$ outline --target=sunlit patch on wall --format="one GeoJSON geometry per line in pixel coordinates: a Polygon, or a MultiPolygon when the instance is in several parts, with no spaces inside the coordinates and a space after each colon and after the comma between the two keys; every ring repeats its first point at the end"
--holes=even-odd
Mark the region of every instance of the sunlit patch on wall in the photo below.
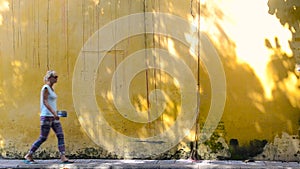
{"type": "MultiPolygon", "coordinates": [[[[220,36],[224,30],[229,38],[233,41],[236,46],[235,49],[238,63],[244,64],[245,63],[251,67],[263,85],[265,99],[272,99],[272,84],[268,80],[266,72],[266,66],[270,60],[270,56],[272,53],[265,44],[265,39],[269,39],[272,45],[275,46],[274,38],[277,37],[281,46],[281,50],[291,57],[292,52],[289,46],[288,42],[292,37],[291,32],[286,28],[281,25],[277,18],[268,13],[268,9],[267,0],[249,0],[245,1],[235,0],[213,0],[209,1],[200,1],[208,10],[214,12],[205,13],[201,15],[201,25],[200,29],[209,33],[211,37],[220,36]],[[221,27],[222,30],[216,29],[216,27],[221,27]]],[[[213,41],[218,44],[223,42],[213,41]]]]}
{"type": "Polygon", "coordinates": [[[2,13],[8,11],[9,9],[9,2],[6,0],[0,0],[0,26],[3,25],[3,18],[4,20],[2,13]]]}

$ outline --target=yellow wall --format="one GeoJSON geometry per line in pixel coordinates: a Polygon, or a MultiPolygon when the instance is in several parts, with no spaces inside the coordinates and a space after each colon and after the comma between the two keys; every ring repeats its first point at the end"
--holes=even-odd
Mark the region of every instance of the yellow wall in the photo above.
{"type": "MultiPolygon", "coordinates": [[[[297,77],[293,70],[293,58],[283,48],[267,47],[264,43],[268,36],[262,38],[263,43],[259,46],[269,52],[252,53],[262,58],[272,58],[264,63],[266,70],[256,69],[254,65],[241,57],[239,51],[239,40],[232,38],[233,34],[226,32],[231,19],[227,14],[226,8],[222,9],[222,3],[209,3],[200,7],[200,1],[178,0],[174,1],[160,0],[145,1],[141,0],[50,0],[0,0],[0,147],[1,157],[20,158],[26,153],[39,134],[39,96],[45,72],[49,69],[57,70],[59,77],[58,82],[55,86],[58,96],[58,107],[68,111],[68,118],[61,118],[65,134],[67,152],[70,157],[92,157],[107,158],[127,156],[144,157],[142,144],[127,144],[127,142],[146,139],[159,136],[169,130],[183,114],[179,111],[183,108],[181,99],[187,99],[187,104],[193,105],[194,97],[181,97],[181,91],[177,79],[167,72],[156,69],[143,70],[135,75],[132,81],[127,82],[131,69],[139,64],[148,64],[138,62],[127,65],[128,70],[120,70],[122,82],[129,83],[129,96],[131,103],[136,110],[147,111],[149,105],[146,97],[155,89],[161,89],[167,95],[163,113],[157,118],[145,123],[127,120],[121,113],[134,114],[124,108],[117,109],[114,102],[111,86],[122,89],[118,84],[112,84],[112,78],[119,65],[135,52],[147,48],[164,49],[175,55],[188,66],[195,80],[199,77],[200,93],[199,119],[189,134],[176,149],[167,148],[164,150],[170,150],[164,157],[186,158],[190,152],[190,142],[194,141],[196,132],[199,139],[208,114],[214,103],[210,100],[214,99],[211,79],[220,79],[225,72],[226,80],[226,91],[221,91],[220,97],[226,94],[225,107],[215,133],[208,142],[199,142],[199,154],[204,158],[215,158],[219,153],[225,156],[239,155],[242,150],[248,151],[251,140],[265,140],[269,143],[265,146],[264,157],[257,154],[257,158],[299,160],[298,130],[299,126],[299,91],[297,87],[297,77]],[[223,73],[210,72],[211,53],[203,52],[201,66],[198,70],[197,56],[200,46],[196,43],[200,36],[199,29],[192,32],[176,32],[186,40],[192,38],[188,47],[175,37],[156,34],[143,34],[135,35],[119,42],[111,49],[98,49],[97,53],[88,52],[83,48],[88,40],[95,37],[95,33],[105,25],[121,17],[143,12],[166,13],[171,14],[175,24],[163,25],[159,19],[155,20],[156,25],[143,25],[147,31],[158,25],[154,32],[161,32],[163,28],[175,33],[179,26],[175,16],[179,16],[196,27],[200,22],[197,18],[200,13],[204,23],[210,23],[209,28],[203,27],[203,31],[207,33],[218,52],[222,65],[223,73]],[[92,64],[88,57],[94,56],[100,58],[98,54],[106,50],[107,53],[95,70],[89,70],[92,64]],[[77,78],[95,85],[95,90],[90,92],[89,86],[77,86],[73,81],[77,78]],[[277,153],[285,148],[296,155],[291,159],[284,156],[272,156],[278,149],[277,153]],[[94,96],[99,111],[89,111],[94,104],[85,100],[94,96]],[[230,147],[231,139],[238,139],[239,147],[234,153],[230,147]],[[184,152],[178,156],[173,156],[178,148],[184,152]],[[191,54],[191,49],[195,49],[196,57],[191,54]],[[126,137],[126,139],[119,138],[119,134],[126,137]],[[85,64],[80,66],[78,59],[85,64]],[[104,138],[111,138],[103,143],[104,138]],[[90,71],[96,74],[85,74],[90,71]],[[217,77],[209,76],[216,73],[217,77]],[[80,67],[78,73],[75,67],[80,67]]],[[[40,158],[57,157],[56,139],[53,132],[35,155],[40,158]]],[[[98,42],[105,43],[116,39],[120,32],[113,32],[107,39],[97,38],[90,46],[99,48],[98,42]]],[[[180,135],[181,128],[177,128],[167,139],[174,140],[180,135]]],[[[180,66],[172,69],[177,75],[186,76],[180,66]]],[[[133,24],[123,30],[129,33],[134,27],[135,20],[127,20],[133,24]]],[[[181,139],[166,145],[173,148],[181,139]]],[[[185,85],[195,83],[186,77],[185,85]]],[[[270,41],[273,45],[276,34],[272,34],[270,41]]],[[[154,98],[152,105],[162,101],[154,98]]],[[[267,20],[277,20],[271,15],[267,20]]],[[[179,125],[185,125],[190,122],[183,122],[179,125]]],[[[150,113],[158,112],[151,109],[150,113]]],[[[150,142],[149,145],[158,146],[150,142]]],[[[157,155],[154,151],[150,155],[157,155]]],[[[257,63],[262,62],[258,58],[257,63]]]]}

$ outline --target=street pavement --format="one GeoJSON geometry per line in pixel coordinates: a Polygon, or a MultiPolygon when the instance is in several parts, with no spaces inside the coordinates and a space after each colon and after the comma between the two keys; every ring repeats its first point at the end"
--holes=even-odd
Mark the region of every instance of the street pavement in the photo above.
{"type": "Polygon", "coordinates": [[[260,161],[246,162],[242,161],[220,160],[201,160],[197,161],[185,160],[120,160],[98,159],[75,159],[73,164],[63,164],[58,160],[54,159],[48,160],[36,160],[37,164],[25,164],[23,160],[9,159],[0,159],[0,168],[63,168],[76,168],[80,169],[87,168],[110,169],[174,169],[172,168],[179,169],[214,169],[236,168],[243,169],[264,168],[273,169],[277,168],[284,169],[282,168],[291,169],[300,169],[300,162],[291,162],[269,161],[260,161]]]}

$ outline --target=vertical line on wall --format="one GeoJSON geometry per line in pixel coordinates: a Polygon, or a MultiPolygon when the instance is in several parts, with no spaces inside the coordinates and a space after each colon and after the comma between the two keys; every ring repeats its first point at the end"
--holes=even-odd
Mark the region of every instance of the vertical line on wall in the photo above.
{"type": "MultiPolygon", "coordinates": [[[[98,31],[100,27],[99,21],[100,23],[99,19],[100,21],[99,7],[100,9],[100,0],[96,5],[95,3],[95,7],[96,11],[95,10],[96,17],[96,25],[97,29],[95,30],[98,31]]],[[[99,39],[100,41],[100,36],[98,32],[97,41],[97,55],[99,60],[100,47],[99,44],[100,44],[99,39]]]]}
{"type": "MultiPolygon", "coordinates": [[[[200,0],[198,3],[196,0],[197,10],[198,19],[197,26],[197,36],[198,42],[197,47],[198,45],[197,49],[198,47],[197,54],[197,69],[198,67],[197,76],[197,110],[198,112],[196,124],[196,137],[197,137],[196,139],[198,140],[198,131],[200,128],[198,120],[200,115],[199,116],[200,112],[200,109],[199,111],[200,107],[200,65],[201,67],[200,62],[200,0]]],[[[197,146],[196,148],[198,148],[197,146]]]]}
{"type": "MultiPolygon", "coordinates": [[[[126,40],[126,44],[124,39],[124,44],[122,50],[123,54],[122,52],[122,58],[121,58],[122,60],[128,56],[128,54],[130,43],[130,39],[129,35],[131,23],[130,17],[127,17],[127,22],[129,23],[127,27],[127,36],[128,38],[126,40]]],[[[132,1],[131,0],[127,0],[127,11],[126,11],[128,16],[129,15],[133,12],[131,12],[132,3],[131,3],[132,1]]],[[[126,68],[122,71],[124,77],[126,74],[126,68]]],[[[127,81],[127,79],[126,78],[123,78],[125,85],[127,81]]]]}
{"type": "MultiPolygon", "coordinates": [[[[149,69],[148,71],[149,65],[148,55],[145,49],[146,66],[147,70],[146,68],[146,93],[147,107],[148,119],[148,123],[150,123],[150,110],[149,93],[149,69]]],[[[146,20],[147,20],[146,16],[147,6],[146,1],[148,0],[144,0],[143,3],[144,20],[144,46],[146,50],[148,48],[147,37],[147,27],[146,20]]]]}
{"type": "MultiPolygon", "coordinates": [[[[156,52],[156,48],[160,49],[160,34],[157,35],[155,31],[156,31],[155,26],[159,26],[160,21],[159,16],[158,20],[155,20],[153,15],[153,30],[154,32],[152,36],[153,49],[155,54],[156,54],[158,54],[154,56],[154,60],[155,68],[157,63],[158,63],[158,69],[154,69],[154,89],[160,88],[159,87],[159,85],[161,81],[161,77],[160,60],[160,56],[159,52],[157,53],[156,52]],[[158,42],[156,42],[155,38],[158,37],[158,42]],[[158,46],[155,45],[157,44],[158,46]]],[[[152,10],[154,13],[158,12],[159,14],[160,10],[160,4],[159,0],[152,0],[152,10]]],[[[160,117],[161,121],[160,125],[161,125],[163,131],[164,131],[163,118],[163,112],[160,117]]],[[[158,103],[158,97],[156,93],[155,96],[155,102],[158,103]]],[[[156,112],[154,113],[159,113],[157,112],[156,112]]],[[[159,28],[158,29],[159,31],[159,28]]]]}
{"type": "MultiPolygon", "coordinates": [[[[154,31],[155,23],[154,16],[152,15],[153,24],[148,26],[152,26],[153,30],[152,39],[152,50],[151,48],[152,53],[155,53],[155,29],[154,31]]],[[[156,69],[153,69],[153,76],[154,90],[157,88],[156,83],[156,69]]],[[[153,0],[150,1],[151,5],[151,9],[153,11],[150,12],[153,12],[154,9],[155,11],[155,2],[153,2],[153,0]]],[[[156,64],[155,59],[156,61],[156,55],[151,54],[153,55],[149,56],[149,57],[153,57],[154,63],[153,62],[154,66],[153,64],[154,68],[156,64]]],[[[157,102],[157,95],[155,92],[155,103],[152,104],[158,103],[157,102]]],[[[154,111],[150,113],[157,114],[157,110],[156,113],[154,109],[151,109],[154,111]]],[[[156,125],[154,126],[155,128],[154,132],[155,132],[157,128],[156,129],[156,125]]],[[[147,108],[150,109],[150,107],[147,108]]]]}
{"type": "Polygon", "coordinates": [[[50,65],[48,64],[50,64],[49,55],[49,20],[50,6],[50,1],[46,1],[48,2],[47,5],[47,15],[46,26],[47,24],[46,29],[46,34],[47,38],[46,36],[47,42],[46,41],[47,52],[47,67],[48,71],[50,69],[50,65]]]}
{"type": "MultiPolygon", "coordinates": [[[[82,45],[80,46],[84,46],[84,42],[85,26],[85,13],[84,15],[85,11],[85,2],[84,0],[80,1],[82,2],[81,7],[82,5],[82,45]]],[[[86,65],[85,60],[85,49],[83,49],[83,71],[85,71],[81,73],[83,73],[83,77],[85,77],[85,76],[84,72],[86,71],[85,68],[86,65]]]]}
{"type": "MultiPolygon", "coordinates": [[[[124,50],[125,44],[125,40],[124,38],[124,42],[120,42],[119,44],[119,48],[117,49],[120,60],[120,62],[122,62],[124,58],[124,54],[125,48],[124,50]]],[[[122,16],[121,7],[123,7],[123,9],[125,5],[122,6],[121,1],[122,0],[118,0],[118,5],[117,3],[119,13],[118,14],[116,18],[117,18],[121,17],[118,15],[121,14],[122,16]]],[[[126,69],[126,68],[122,70],[124,71],[121,71],[123,77],[127,76],[126,75],[126,69]]],[[[123,82],[121,83],[126,84],[127,79],[125,78],[123,78],[123,82]]],[[[127,35],[127,41],[129,38],[127,35]]],[[[125,27],[124,30],[122,31],[125,31],[125,27]]],[[[122,2],[124,2],[123,0],[122,2]]],[[[127,34],[128,35],[128,31],[127,34]]],[[[125,13],[125,10],[124,11],[125,13]]]]}
{"type": "Polygon", "coordinates": [[[36,29],[35,24],[36,26],[35,22],[36,22],[35,16],[36,18],[35,9],[35,1],[33,1],[32,6],[30,9],[32,10],[31,13],[32,11],[33,25],[33,47],[32,51],[33,49],[32,54],[32,66],[35,67],[36,59],[36,29]]]}
{"type": "Polygon", "coordinates": [[[64,20],[64,28],[65,44],[65,51],[67,66],[67,78],[69,78],[70,72],[69,54],[69,38],[68,34],[69,35],[68,21],[69,15],[68,17],[69,13],[69,0],[67,0],[63,2],[63,8],[64,12],[63,15],[65,19],[64,20]]]}
{"type": "MultiPolygon", "coordinates": [[[[114,53],[114,58],[115,64],[114,62],[115,66],[115,71],[117,68],[117,63],[118,63],[117,61],[116,46],[119,44],[115,44],[113,48],[114,50],[113,55],[114,53]]],[[[114,15],[113,19],[115,20],[117,17],[117,2],[118,1],[114,0],[114,15]]],[[[116,32],[117,28],[117,24],[115,24],[115,26],[113,34],[114,39],[116,39],[116,35],[117,31],[116,32]]],[[[117,83],[116,85],[118,85],[117,83]]]]}
{"type": "Polygon", "coordinates": [[[39,38],[40,34],[39,19],[40,21],[39,14],[40,9],[39,6],[39,1],[34,1],[37,2],[38,6],[37,4],[38,7],[36,8],[38,12],[37,13],[37,21],[38,19],[37,28],[38,35],[37,40],[37,44],[38,48],[37,46],[38,50],[37,48],[38,52],[37,53],[38,57],[37,55],[38,59],[38,66],[40,69],[40,42],[39,38]]]}
{"type": "MultiPolygon", "coordinates": [[[[197,37],[198,41],[198,48],[197,52],[198,60],[198,85],[197,83],[198,87],[198,92],[200,92],[199,89],[200,91],[200,0],[198,0],[199,2],[197,2],[198,18],[198,27],[197,25],[198,29],[197,27],[198,35],[198,39],[197,37]]],[[[200,103],[199,101],[198,104],[200,103]]]]}
{"type": "Polygon", "coordinates": [[[12,27],[13,31],[12,32],[13,40],[12,44],[13,42],[12,46],[13,44],[13,56],[15,57],[16,50],[15,43],[15,21],[14,23],[15,19],[15,15],[14,4],[14,0],[10,1],[12,2],[12,8],[11,6],[12,12],[12,27]]]}
{"type": "MultiPolygon", "coordinates": [[[[114,44],[114,45],[111,49],[106,49],[104,50],[109,50],[108,53],[112,53],[110,54],[114,56],[111,58],[115,59],[113,60],[114,66],[114,71],[116,71],[117,67],[116,51],[116,46],[115,46],[117,44],[114,44]]],[[[114,4],[114,8],[113,6],[112,0],[110,0],[109,4],[110,8],[110,12],[111,16],[110,17],[110,21],[113,21],[115,19],[116,13],[116,5],[114,4]]],[[[112,37],[114,41],[116,38],[116,25],[114,25],[112,33],[112,37]]],[[[118,94],[118,87],[116,87],[116,91],[118,94]]],[[[117,83],[113,85],[118,86],[117,82],[114,82],[117,83]]],[[[116,76],[118,73],[119,72],[115,72],[116,76]]],[[[114,3],[116,2],[114,1],[116,0],[113,0],[114,3]]]]}
{"type": "MultiPolygon", "coordinates": [[[[158,49],[161,49],[161,36],[163,35],[159,34],[155,36],[159,37],[158,38],[157,41],[158,45],[158,49]]],[[[160,124],[162,124],[162,128],[163,132],[164,132],[166,128],[165,129],[164,120],[164,113],[162,113],[161,118],[162,123],[160,124]]],[[[156,4],[158,4],[158,7],[157,12],[160,13],[161,7],[161,2],[160,0],[156,0],[156,4]]],[[[161,85],[162,79],[162,71],[160,68],[158,71],[159,77],[159,81],[161,85]]],[[[162,29],[160,28],[160,24],[161,20],[159,16],[157,23],[158,22],[157,26],[158,30],[162,29]]],[[[161,63],[161,58],[159,52],[158,55],[158,63],[161,63]]]]}
{"type": "MultiPolygon", "coordinates": [[[[25,37],[25,50],[26,50],[25,54],[26,52],[25,56],[25,60],[30,60],[26,58],[28,57],[29,58],[30,56],[34,56],[31,53],[32,46],[30,45],[33,44],[34,46],[34,43],[31,43],[31,39],[32,41],[31,37],[33,37],[31,36],[25,37]],[[29,39],[28,37],[29,37],[30,37],[29,39]]],[[[29,7],[26,9],[27,11],[26,10],[27,14],[27,18],[31,18],[32,16],[31,14],[32,10],[29,6],[30,2],[29,4],[27,0],[26,3],[27,1],[28,5],[27,4],[25,5],[29,7]]],[[[30,23],[28,20],[28,27],[28,28],[32,30],[33,29],[29,27],[31,26],[29,23],[30,23]]],[[[25,34],[29,35],[27,34],[29,34],[29,32],[26,31],[26,29],[25,29],[25,34]]],[[[34,37],[34,31],[33,34],[31,31],[30,34],[31,35],[32,33],[34,37]]]]}
{"type": "MultiPolygon", "coordinates": [[[[99,1],[97,5],[96,3],[96,16],[97,28],[97,32],[100,28],[100,13],[101,1],[99,1]]],[[[98,35],[97,38],[97,51],[98,61],[99,63],[100,55],[100,33],[96,34],[98,35]]]]}
{"type": "Polygon", "coordinates": [[[33,31],[33,44],[32,48],[33,46],[32,53],[32,66],[35,67],[36,59],[36,32],[35,21],[36,23],[35,16],[36,18],[35,11],[35,7],[34,9],[35,5],[35,1],[33,1],[31,8],[28,9],[31,9],[33,21],[33,29],[32,27],[33,31]]]}
{"type": "Polygon", "coordinates": [[[39,37],[36,34],[36,29],[35,24],[36,26],[36,21],[35,16],[36,18],[36,11],[35,13],[36,7],[35,9],[36,4],[36,0],[35,2],[34,0],[31,8],[33,23],[33,42],[32,57],[32,66],[35,67],[36,67],[37,61],[37,51],[36,47],[37,41],[36,39],[39,37]]]}
{"type": "MultiPolygon", "coordinates": [[[[162,35],[159,34],[158,37],[158,46],[159,44],[158,48],[161,49],[161,39],[162,35]]],[[[158,11],[160,14],[161,10],[161,2],[160,0],[156,0],[158,1],[158,11]]],[[[162,81],[162,76],[161,72],[163,71],[159,70],[159,78],[161,83],[162,81]]],[[[162,120],[164,123],[164,114],[162,114],[162,120]]],[[[157,25],[160,25],[161,20],[160,16],[158,22],[160,23],[157,25]]],[[[163,125],[163,131],[164,131],[166,130],[165,125],[163,125]]],[[[159,63],[161,62],[161,58],[159,54],[159,63]]]]}
{"type": "Polygon", "coordinates": [[[22,44],[22,37],[21,28],[23,28],[19,25],[22,25],[20,23],[21,21],[20,10],[21,12],[20,7],[20,0],[18,0],[18,11],[17,9],[18,13],[18,27],[17,32],[18,30],[17,35],[18,42],[17,40],[17,42],[19,48],[22,44]]]}
{"type": "MultiPolygon", "coordinates": [[[[128,49],[130,45],[130,38],[127,38],[127,42],[124,53],[124,56],[127,56],[128,54],[128,49]]],[[[129,15],[133,12],[131,12],[132,6],[132,2],[131,4],[132,0],[127,0],[127,4],[129,5],[128,10],[128,15],[129,15]]],[[[128,31],[127,35],[129,35],[130,29],[130,24],[128,24],[128,26],[127,31],[128,31]]],[[[129,16],[128,18],[128,23],[131,23],[130,18],[129,16]]]]}
{"type": "Polygon", "coordinates": [[[91,23],[89,29],[89,36],[93,34],[94,33],[95,25],[95,8],[93,7],[89,8],[89,4],[88,6],[88,10],[91,10],[91,15],[87,15],[89,16],[89,20],[91,23]]]}
{"type": "MultiPolygon", "coordinates": [[[[153,22],[152,29],[153,27],[153,31],[154,33],[152,35],[152,42],[154,53],[156,49],[155,38],[155,22],[153,14],[152,16],[153,22]]],[[[157,89],[157,84],[156,77],[157,69],[155,69],[153,70],[154,82],[154,89],[157,89]]],[[[154,67],[156,67],[156,60],[157,56],[155,55],[151,56],[154,58],[154,67]]],[[[152,10],[155,10],[155,0],[154,0],[154,4],[152,0],[151,2],[152,6],[152,10]]],[[[156,104],[158,100],[157,95],[156,93],[155,96],[155,98],[156,104]]],[[[159,112],[154,112],[157,113],[159,112]]]]}
{"type": "Polygon", "coordinates": [[[68,77],[69,79],[70,73],[70,63],[69,48],[69,0],[67,0],[67,5],[66,9],[67,7],[66,14],[66,46],[67,62],[67,71],[68,77]]]}
{"type": "Polygon", "coordinates": [[[195,129],[194,142],[191,143],[191,151],[190,158],[193,160],[198,160],[201,158],[198,152],[198,133],[200,128],[199,123],[199,119],[200,99],[200,65],[201,67],[200,62],[200,0],[198,3],[198,0],[195,0],[196,5],[196,9],[197,11],[195,15],[193,11],[193,6],[194,0],[191,0],[190,3],[190,14],[192,15],[193,19],[198,18],[197,25],[197,35],[196,35],[198,40],[197,49],[198,47],[197,54],[197,106],[195,112],[196,110],[197,116],[195,125],[195,129]]]}

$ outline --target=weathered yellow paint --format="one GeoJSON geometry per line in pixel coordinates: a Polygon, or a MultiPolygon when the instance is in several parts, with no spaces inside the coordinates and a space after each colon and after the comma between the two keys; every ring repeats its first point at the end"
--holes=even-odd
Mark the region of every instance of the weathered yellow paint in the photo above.
{"type": "MultiPolygon", "coordinates": [[[[39,134],[39,96],[44,74],[49,68],[57,71],[59,76],[58,83],[55,87],[58,95],[58,108],[68,111],[68,118],[61,118],[66,138],[67,153],[75,157],[116,157],[94,143],[92,138],[111,133],[94,133],[93,126],[99,119],[90,119],[88,111],[85,116],[76,116],[72,95],[72,80],[74,76],[88,77],[83,73],[74,75],[73,72],[79,53],[86,42],[95,32],[111,21],[130,14],[146,12],[156,12],[169,13],[186,19],[191,22],[199,15],[198,7],[200,2],[196,0],[191,1],[181,0],[172,1],[164,0],[151,0],[147,1],[139,0],[106,0],[100,1],[90,0],[0,0],[0,118],[0,156],[7,157],[22,157],[39,134]],[[80,124],[85,124],[90,128],[87,132],[80,124]]],[[[225,109],[219,126],[216,131],[219,137],[223,139],[222,144],[230,145],[230,139],[238,139],[240,146],[247,146],[249,142],[256,139],[261,140],[266,139],[270,144],[276,138],[276,145],[282,145],[278,138],[283,133],[285,139],[289,137],[285,135],[299,135],[299,100],[300,92],[297,87],[297,78],[291,68],[291,57],[280,57],[268,62],[266,78],[270,81],[269,86],[272,90],[272,98],[266,97],[265,92],[266,84],[262,84],[260,78],[252,67],[247,62],[241,63],[238,56],[235,52],[235,41],[226,36],[221,24],[221,9],[209,9],[203,9],[202,16],[209,20],[209,12],[216,12],[219,19],[211,21],[220,27],[215,28],[219,34],[208,33],[211,37],[223,63],[227,86],[225,109]]],[[[180,144],[187,155],[190,150],[189,143],[194,141],[196,131],[198,136],[205,121],[211,105],[211,84],[207,70],[202,62],[199,72],[197,65],[197,57],[191,55],[190,49],[171,37],[147,34],[131,37],[118,43],[115,47],[110,50],[97,70],[98,74],[95,83],[95,95],[98,106],[104,113],[105,120],[118,132],[129,137],[138,138],[146,138],[162,134],[174,125],[181,109],[180,86],[176,80],[166,72],[150,69],[138,73],[130,83],[130,97],[132,105],[139,111],[147,111],[150,105],[147,97],[153,89],[162,89],[167,95],[165,109],[162,115],[148,123],[137,123],[124,118],[118,111],[113,103],[113,98],[111,88],[111,79],[118,65],[129,55],[144,48],[162,48],[178,55],[189,67],[195,78],[200,77],[200,98],[199,119],[192,131],[180,144]]],[[[42,145],[41,150],[46,150],[46,154],[39,150],[38,157],[57,157],[56,138],[52,132],[48,140],[42,145]]],[[[273,55],[284,56],[285,51],[272,47],[273,55]]],[[[175,24],[167,29],[177,29],[175,24]]],[[[260,57],[271,57],[266,54],[260,57]]],[[[123,144],[110,140],[115,144],[123,144]]],[[[197,39],[197,35],[190,36],[197,39]]],[[[115,39],[115,34],[110,36],[115,39]]]]}

